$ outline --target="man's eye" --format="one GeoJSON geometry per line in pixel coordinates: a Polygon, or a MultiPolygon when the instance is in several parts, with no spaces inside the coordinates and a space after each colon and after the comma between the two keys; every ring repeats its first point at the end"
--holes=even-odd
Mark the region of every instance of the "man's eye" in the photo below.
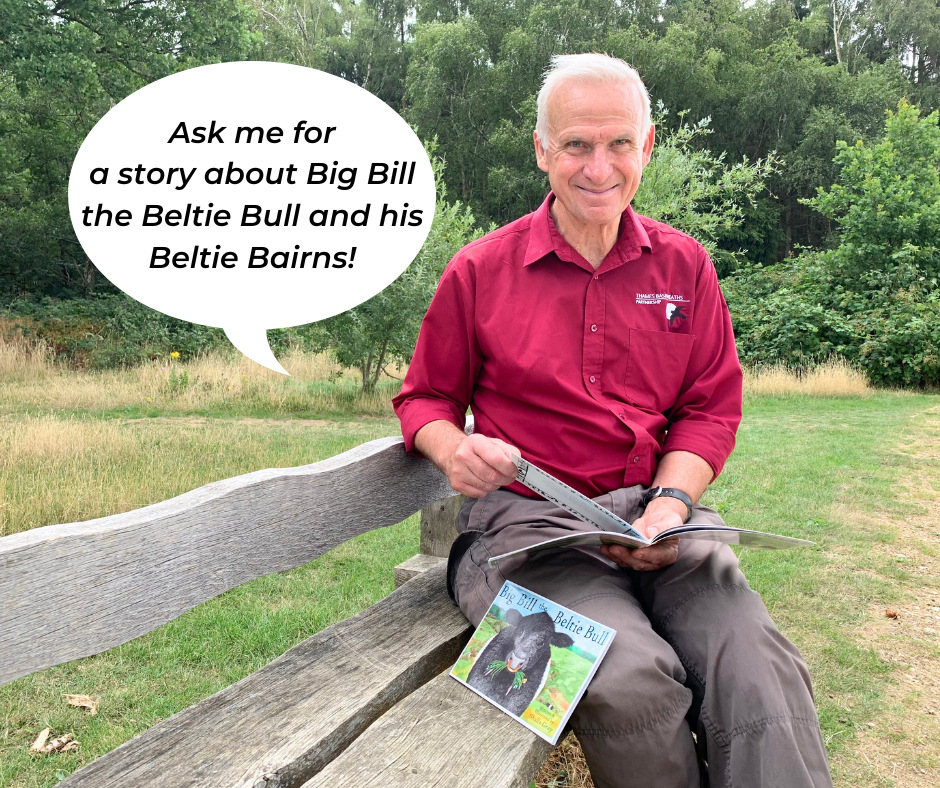
{"type": "Polygon", "coordinates": [[[576,140],[575,140],[568,143],[569,147],[573,147],[578,148],[583,147],[583,142],[576,140]]]}

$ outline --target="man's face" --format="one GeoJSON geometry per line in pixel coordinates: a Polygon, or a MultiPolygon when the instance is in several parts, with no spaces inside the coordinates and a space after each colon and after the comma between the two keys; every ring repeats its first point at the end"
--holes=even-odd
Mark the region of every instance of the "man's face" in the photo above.
{"type": "Polygon", "coordinates": [[[639,187],[642,171],[650,159],[654,138],[654,127],[641,139],[642,117],[640,99],[636,89],[599,84],[585,84],[569,81],[560,85],[552,94],[547,110],[549,135],[547,150],[543,150],[538,135],[534,134],[538,166],[547,173],[556,199],[554,210],[560,223],[588,230],[617,223],[639,187]]]}

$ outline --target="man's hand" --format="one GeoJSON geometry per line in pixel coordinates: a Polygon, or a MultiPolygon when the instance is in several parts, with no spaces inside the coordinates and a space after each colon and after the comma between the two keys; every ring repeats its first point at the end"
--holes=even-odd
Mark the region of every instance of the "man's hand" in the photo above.
{"type": "Polygon", "coordinates": [[[459,493],[476,498],[480,498],[497,489],[513,482],[517,474],[517,469],[509,452],[519,453],[518,449],[500,440],[476,434],[467,436],[454,425],[445,421],[433,421],[421,428],[415,436],[415,446],[445,473],[452,488],[459,493]]]}
{"type": "MultiPolygon", "coordinates": [[[[687,451],[672,451],[662,456],[653,485],[683,490],[696,502],[714,476],[709,464],[699,456],[687,451]]],[[[623,567],[641,571],[661,569],[675,562],[678,555],[679,538],[670,538],[651,547],[631,549],[618,546],[601,547],[603,554],[623,567]]],[[[634,527],[649,538],[668,529],[682,524],[689,513],[685,504],[674,498],[660,497],[652,500],[641,517],[633,523],[634,527]]]]}
{"type": "Polygon", "coordinates": [[[518,450],[501,440],[473,434],[464,438],[443,468],[453,489],[462,494],[476,498],[480,498],[501,487],[513,483],[517,474],[517,468],[511,458],[510,451],[519,454],[518,450]]]}
{"type": "MultiPolygon", "coordinates": [[[[632,549],[616,545],[602,546],[601,552],[622,567],[640,571],[648,571],[660,569],[670,565],[676,561],[678,554],[679,537],[672,537],[649,547],[632,549]]],[[[668,529],[682,524],[686,513],[686,507],[681,501],[665,498],[657,498],[652,501],[641,518],[631,524],[648,538],[668,529]],[[681,506],[681,514],[677,511],[681,506]]]]}

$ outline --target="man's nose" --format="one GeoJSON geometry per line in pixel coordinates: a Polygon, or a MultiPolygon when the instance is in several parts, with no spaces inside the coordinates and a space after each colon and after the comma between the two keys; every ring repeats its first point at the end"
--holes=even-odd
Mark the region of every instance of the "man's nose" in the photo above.
{"type": "Polygon", "coordinates": [[[592,150],[583,172],[592,182],[599,185],[605,182],[609,177],[613,171],[613,167],[611,159],[611,152],[603,145],[596,145],[592,150]]]}

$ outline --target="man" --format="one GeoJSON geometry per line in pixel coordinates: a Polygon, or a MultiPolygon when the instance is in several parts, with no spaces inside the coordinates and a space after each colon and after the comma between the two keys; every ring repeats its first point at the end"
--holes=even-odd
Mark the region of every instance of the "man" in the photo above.
{"type": "Polygon", "coordinates": [[[647,92],[635,71],[621,61],[598,54],[555,57],[539,94],[535,149],[538,166],[548,174],[552,190],[539,210],[463,248],[447,267],[421,329],[415,356],[395,405],[408,449],[420,451],[445,472],[454,489],[471,497],[459,516],[452,591],[467,618],[478,624],[506,578],[614,628],[618,634],[572,719],[597,786],[690,788],[710,779],[711,786],[831,786],[805,664],[796,649],[774,627],[759,597],[749,589],[732,552],[725,545],[674,539],[648,549],[556,550],[508,568],[491,569],[487,557],[588,526],[514,482],[513,450],[625,518],[649,536],[688,520],[721,522],[713,510],[693,505],[730,455],[741,414],[741,376],[728,313],[709,257],[693,239],[629,209],[655,142],[647,92]],[[468,405],[475,415],[475,434],[467,437],[461,428],[468,405]]]}

